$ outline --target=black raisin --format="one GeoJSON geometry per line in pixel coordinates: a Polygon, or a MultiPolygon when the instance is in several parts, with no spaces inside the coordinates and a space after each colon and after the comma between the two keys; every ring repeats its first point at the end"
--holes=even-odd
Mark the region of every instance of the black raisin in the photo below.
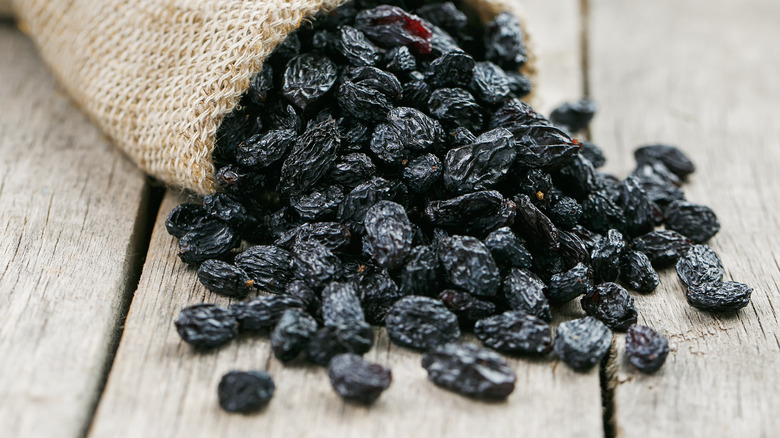
{"type": "Polygon", "coordinates": [[[631,248],[647,255],[653,265],[657,267],[664,267],[676,262],[676,260],[687,252],[692,244],[691,240],[677,232],[669,230],[657,230],[641,236],[634,238],[631,243],[631,248]]]}
{"type": "Polygon", "coordinates": [[[380,201],[367,210],[364,221],[366,235],[363,241],[364,253],[370,256],[377,264],[390,270],[400,268],[403,264],[404,260],[411,250],[412,246],[412,227],[404,208],[399,204],[389,201],[380,201]]]}
{"type": "Polygon", "coordinates": [[[369,350],[373,344],[373,332],[369,324],[363,321],[352,320],[337,324],[323,327],[316,333],[310,341],[306,351],[308,360],[313,363],[323,366],[327,366],[330,360],[335,356],[339,354],[348,353],[363,354],[369,350]]]}
{"type": "Polygon", "coordinates": [[[453,128],[462,126],[472,131],[481,131],[483,123],[483,118],[482,109],[471,94],[466,90],[459,88],[439,88],[432,93],[428,101],[428,108],[431,114],[439,120],[446,127],[453,128]]]}
{"type": "Polygon", "coordinates": [[[270,400],[274,394],[275,386],[271,377],[265,371],[231,371],[223,376],[218,385],[218,393],[219,403],[223,410],[230,412],[247,413],[257,411],[266,405],[270,400]]]}
{"type": "Polygon", "coordinates": [[[238,334],[238,324],[233,312],[214,304],[203,303],[187,307],[181,310],[178,318],[175,322],[176,329],[182,340],[199,349],[207,349],[220,346],[232,340],[238,334]]]}
{"type": "Polygon", "coordinates": [[[244,270],[221,260],[205,260],[198,269],[197,274],[200,281],[206,288],[213,292],[230,297],[243,298],[249,293],[254,282],[244,270]]]}
{"type": "Polygon", "coordinates": [[[468,328],[473,327],[474,323],[479,320],[492,315],[496,313],[497,309],[495,304],[489,301],[479,299],[468,293],[450,289],[446,289],[439,294],[438,299],[445,304],[446,307],[458,317],[461,327],[468,328]]]}
{"type": "Polygon", "coordinates": [[[516,376],[514,372],[498,354],[470,343],[450,343],[426,352],[422,358],[422,366],[427,370],[429,379],[439,386],[469,397],[481,399],[503,399],[509,396],[515,387],[516,376]]]}
{"type": "Polygon", "coordinates": [[[594,116],[597,110],[597,105],[591,98],[584,98],[577,101],[571,102],[567,102],[555,108],[550,115],[550,121],[565,128],[572,133],[584,130],[588,125],[594,116]]]}
{"type": "Polygon", "coordinates": [[[620,257],[624,250],[626,245],[622,235],[619,231],[612,229],[596,244],[591,253],[591,260],[595,283],[614,281],[618,278],[620,268],[620,257]]]}
{"type": "Polygon", "coordinates": [[[503,297],[510,309],[523,312],[534,316],[545,321],[550,322],[552,318],[548,301],[544,293],[546,286],[539,278],[530,271],[513,268],[504,280],[502,292],[503,292],[503,297]]]}
{"type": "Polygon", "coordinates": [[[302,110],[306,110],[308,106],[322,97],[328,92],[336,81],[338,72],[335,64],[324,55],[315,53],[307,53],[292,58],[287,64],[283,77],[282,94],[302,110]]]}
{"type": "Polygon", "coordinates": [[[635,158],[638,164],[643,164],[655,162],[660,162],[676,175],[681,178],[684,178],[695,171],[695,166],[691,160],[680,150],[674,146],[657,144],[646,146],[637,149],[634,153],[635,158]]]}
{"type": "Polygon", "coordinates": [[[508,70],[515,70],[524,65],[527,59],[527,55],[524,40],[524,35],[518,18],[510,13],[502,12],[497,16],[486,26],[485,37],[485,57],[490,61],[508,70]]]}
{"type": "Polygon", "coordinates": [[[645,293],[652,292],[659,285],[660,279],[649,258],[643,253],[631,250],[627,250],[622,253],[620,260],[620,279],[634,290],[645,293]]]}
{"type": "Polygon", "coordinates": [[[275,293],[282,293],[293,278],[292,267],[292,254],[284,249],[275,246],[267,245],[257,245],[249,248],[235,258],[235,262],[236,266],[244,270],[255,283],[256,287],[275,293]]]}
{"type": "Polygon", "coordinates": [[[431,52],[431,30],[417,16],[410,14],[395,6],[381,5],[369,10],[365,10],[358,13],[355,18],[355,26],[362,31],[375,43],[388,48],[400,45],[405,45],[419,54],[425,54],[431,52]]]}
{"type": "Polygon", "coordinates": [[[404,296],[399,290],[398,286],[389,275],[386,270],[382,270],[374,268],[365,267],[362,271],[358,273],[355,284],[360,302],[364,311],[366,321],[372,324],[379,325],[384,325],[386,315],[388,310],[393,304],[404,296]]]}
{"type": "Polygon", "coordinates": [[[683,201],[674,201],[664,210],[665,222],[666,228],[678,232],[683,235],[698,243],[702,243],[707,241],[718,232],[720,228],[720,224],[714,212],[708,207],[683,201]]]}
{"type": "Polygon", "coordinates": [[[434,225],[475,235],[483,235],[501,227],[512,225],[515,219],[517,207],[515,203],[505,198],[497,191],[479,191],[443,201],[432,201],[427,204],[425,211],[426,218],[434,225]]]}
{"type": "Polygon", "coordinates": [[[230,310],[237,320],[239,330],[243,332],[250,332],[261,331],[271,329],[275,326],[285,311],[289,308],[302,308],[304,304],[300,298],[290,295],[262,295],[249,301],[234,304],[230,306],[230,310]]]}
{"type": "Polygon", "coordinates": [[[444,344],[455,341],[459,338],[460,332],[457,316],[451,312],[440,302],[432,298],[417,296],[409,296],[398,301],[388,310],[385,322],[389,338],[396,344],[413,349],[426,350],[444,344]]]}
{"type": "Polygon", "coordinates": [[[447,154],[444,160],[444,182],[448,189],[456,192],[465,193],[472,192],[489,188],[496,184],[508,171],[516,156],[513,137],[507,129],[497,128],[481,135],[471,144],[451,149],[447,154]]]}
{"type": "Polygon", "coordinates": [[[502,227],[490,233],[486,238],[484,242],[489,249],[496,262],[500,265],[504,265],[519,268],[530,268],[532,264],[533,258],[531,254],[525,247],[522,242],[509,227],[502,227]]]}
{"type": "Polygon", "coordinates": [[[552,350],[553,343],[549,324],[534,316],[520,311],[509,311],[477,321],[473,333],[487,346],[503,353],[529,355],[545,355],[552,350]]]}
{"type": "Polygon", "coordinates": [[[586,371],[598,363],[608,352],[612,343],[612,334],[608,327],[597,319],[589,316],[587,317],[561,323],[557,328],[554,344],[554,351],[561,360],[569,366],[578,371],[586,371]]]}
{"type": "Polygon", "coordinates": [[[706,283],[721,281],[724,274],[724,269],[720,258],[715,251],[706,245],[693,245],[677,262],[676,267],[676,271],[681,281],[687,286],[697,286],[706,283]]]}
{"type": "Polygon", "coordinates": [[[582,297],[580,302],[583,309],[587,314],[595,317],[602,321],[608,326],[614,330],[624,331],[637,320],[637,313],[633,299],[624,288],[617,284],[607,282],[599,285],[590,290],[587,294],[582,297]]]}
{"type": "Polygon", "coordinates": [[[652,373],[658,370],[664,363],[669,352],[668,342],[666,338],[659,334],[651,328],[633,323],[628,329],[626,337],[626,353],[629,362],[643,373],[652,373]]]}
{"type": "Polygon", "coordinates": [[[209,259],[220,258],[229,254],[231,250],[238,246],[240,242],[240,235],[227,223],[218,219],[210,219],[202,221],[194,228],[186,232],[179,240],[179,252],[178,254],[182,261],[189,264],[196,264],[209,259]]]}
{"type": "Polygon", "coordinates": [[[580,263],[565,272],[552,275],[547,291],[547,296],[550,303],[559,304],[569,302],[577,297],[588,293],[592,285],[592,276],[588,267],[584,263],[580,263]]]}
{"type": "Polygon", "coordinates": [[[336,392],[342,397],[348,400],[364,404],[372,404],[389,386],[393,377],[390,369],[379,364],[368,362],[356,354],[346,353],[332,357],[328,366],[328,374],[331,384],[336,392]]]}
{"type": "Polygon", "coordinates": [[[443,239],[439,244],[438,251],[442,266],[452,284],[479,297],[490,297],[495,296],[499,288],[501,281],[499,270],[488,248],[479,240],[470,236],[454,236],[443,239]]]}
{"type": "Polygon", "coordinates": [[[705,283],[688,287],[686,295],[687,300],[690,305],[699,309],[715,312],[734,312],[744,307],[749,303],[753,288],[741,282],[729,281],[723,282],[719,282],[705,283]]]}
{"type": "Polygon", "coordinates": [[[280,187],[283,193],[291,195],[302,193],[314,187],[321,178],[329,174],[331,167],[336,160],[340,143],[337,125],[333,119],[329,119],[321,123],[308,128],[297,140],[290,153],[282,165],[280,179],[280,187]]]}
{"type": "Polygon", "coordinates": [[[285,310],[272,332],[270,337],[272,350],[276,358],[284,362],[294,359],[307,347],[310,340],[317,331],[317,324],[313,317],[301,309],[295,308],[290,308],[285,310]]]}
{"type": "Polygon", "coordinates": [[[336,256],[325,246],[313,240],[309,240],[298,243],[293,247],[292,270],[295,277],[297,279],[306,281],[312,288],[319,289],[325,284],[330,281],[339,279],[343,272],[341,260],[336,256]]]}
{"type": "Polygon", "coordinates": [[[378,48],[366,38],[364,33],[350,26],[342,26],[339,30],[339,48],[343,56],[347,59],[349,63],[355,66],[372,66],[377,65],[381,58],[381,54],[378,48]]]}
{"type": "Polygon", "coordinates": [[[207,216],[206,210],[201,204],[185,203],[174,207],[170,212],[165,222],[165,226],[169,234],[177,238],[181,238],[188,232],[196,228],[207,216]]]}
{"type": "Polygon", "coordinates": [[[408,257],[406,263],[400,272],[399,286],[400,290],[403,295],[433,295],[439,291],[439,257],[435,248],[431,246],[421,246],[413,248],[408,257]]]}

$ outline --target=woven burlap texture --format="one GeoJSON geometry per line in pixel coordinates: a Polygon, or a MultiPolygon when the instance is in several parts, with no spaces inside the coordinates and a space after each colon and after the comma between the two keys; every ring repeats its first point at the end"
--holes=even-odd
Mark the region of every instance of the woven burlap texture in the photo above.
{"type": "MultiPolygon", "coordinates": [[[[170,185],[203,194],[217,191],[211,155],[219,122],[235,107],[254,73],[260,70],[262,62],[285,37],[305,20],[341,4],[342,0],[28,0],[13,0],[13,7],[17,18],[35,42],[44,59],[59,80],[79,105],[110,138],[146,172],[170,185]]],[[[504,9],[522,15],[516,0],[466,0],[487,21],[504,9]]]]}

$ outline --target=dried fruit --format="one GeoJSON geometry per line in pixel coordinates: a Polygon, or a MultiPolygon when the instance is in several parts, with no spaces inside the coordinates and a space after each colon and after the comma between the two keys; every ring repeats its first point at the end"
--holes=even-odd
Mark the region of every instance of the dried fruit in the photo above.
{"type": "Polygon", "coordinates": [[[613,330],[623,331],[636,322],[637,318],[637,313],[633,299],[624,288],[617,284],[608,282],[597,285],[581,298],[581,305],[583,309],[588,315],[593,316],[602,321],[613,330]]]}
{"type": "Polygon", "coordinates": [[[274,393],[275,389],[275,385],[271,377],[265,371],[231,371],[223,376],[218,386],[218,390],[219,405],[227,412],[248,413],[256,411],[267,405],[274,393]]]}
{"type": "Polygon", "coordinates": [[[552,318],[549,305],[544,293],[546,286],[538,277],[529,271],[513,268],[504,280],[502,291],[504,300],[510,309],[523,312],[534,316],[545,321],[550,322],[552,318]]]}
{"type": "Polygon", "coordinates": [[[532,264],[533,258],[531,254],[525,247],[520,239],[513,233],[509,227],[502,227],[490,233],[486,238],[484,242],[489,249],[496,262],[500,265],[519,268],[530,268],[532,264]]]}
{"type": "Polygon", "coordinates": [[[684,153],[674,146],[657,144],[659,145],[651,145],[642,147],[635,150],[634,155],[638,165],[649,163],[659,162],[680,178],[684,178],[689,174],[695,172],[695,165],[684,153]]]}
{"type": "Polygon", "coordinates": [[[457,317],[452,313],[440,302],[428,297],[410,296],[397,301],[389,310],[386,317],[387,334],[394,343],[411,349],[425,350],[457,340],[460,335],[457,317]]]}
{"type": "Polygon", "coordinates": [[[328,366],[328,376],[335,391],[342,397],[348,400],[370,405],[389,387],[392,380],[392,375],[390,369],[381,365],[368,362],[356,354],[346,353],[332,357],[328,366]]]}
{"type": "Polygon", "coordinates": [[[254,284],[254,280],[251,280],[247,273],[242,269],[220,260],[207,260],[202,263],[197,272],[198,278],[203,285],[211,291],[222,295],[239,298],[243,298],[250,292],[251,288],[254,284]]]}
{"type": "Polygon", "coordinates": [[[563,273],[556,274],[551,277],[550,283],[547,289],[547,296],[551,304],[557,304],[569,302],[577,297],[588,293],[592,286],[592,276],[587,266],[581,262],[569,270],[563,273]]]}
{"type": "Polygon", "coordinates": [[[271,334],[271,344],[272,350],[277,359],[285,362],[296,358],[300,353],[306,349],[310,340],[317,331],[317,324],[313,317],[300,308],[288,308],[282,315],[271,334]]]}
{"type": "Polygon", "coordinates": [[[524,41],[524,36],[518,18],[509,13],[503,12],[497,16],[486,26],[485,45],[485,55],[488,60],[506,69],[516,69],[525,64],[527,57],[524,41]]]}
{"type": "Polygon", "coordinates": [[[443,176],[446,187],[454,192],[467,193],[489,188],[496,184],[508,171],[516,156],[513,137],[507,129],[498,128],[481,134],[472,144],[451,149],[447,154],[444,160],[444,171],[443,176]]]}
{"type": "Polygon", "coordinates": [[[684,201],[673,201],[664,211],[664,222],[667,228],[671,230],[676,231],[685,236],[698,243],[706,242],[720,230],[720,224],[714,213],[710,208],[703,205],[695,204],[684,201]]]}
{"type": "Polygon", "coordinates": [[[227,343],[238,334],[238,322],[232,312],[214,304],[203,303],[183,308],[175,322],[176,329],[182,340],[196,348],[201,349],[213,348],[227,343]]]}
{"type": "Polygon", "coordinates": [[[249,248],[235,257],[235,265],[245,271],[254,282],[254,285],[259,288],[274,293],[282,293],[293,278],[292,267],[292,261],[293,257],[291,253],[281,248],[270,245],[257,245],[249,248]]]}
{"type": "Polygon", "coordinates": [[[323,55],[315,53],[307,53],[292,58],[287,64],[283,77],[282,94],[302,110],[306,110],[309,105],[321,98],[331,89],[337,78],[337,69],[335,65],[330,59],[323,55]]]}
{"type": "Polygon", "coordinates": [[[554,344],[554,351],[561,360],[569,366],[578,371],[585,371],[593,367],[606,355],[612,343],[612,333],[606,325],[594,317],[587,317],[561,323],[557,328],[554,344]]]}
{"type": "Polygon", "coordinates": [[[439,294],[438,299],[452,312],[457,316],[461,327],[468,328],[473,327],[474,323],[479,320],[492,315],[496,313],[496,305],[489,301],[479,299],[468,293],[450,289],[446,289],[439,294]]]}
{"type": "Polygon", "coordinates": [[[229,310],[238,323],[238,327],[241,332],[248,332],[267,330],[272,329],[277,323],[285,311],[290,308],[301,308],[305,305],[300,298],[290,295],[262,295],[249,301],[234,304],[230,306],[229,310]]]}
{"type": "Polygon", "coordinates": [[[197,264],[209,259],[215,259],[224,257],[240,243],[240,238],[237,232],[227,223],[218,219],[207,219],[201,221],[194,227],[183,235],[179,241],[179,256],[182,261],[189,264],[197,264]]]}
{"type": "Polygon", "coordinates": [[[630,246],[635,250],[644,253],[650,260],[653,265],[657,267],[662,267],[667,266],[673,263],[688,251],[692,244],[691,240],[677,232],[669,230],[657,230],[633,239],[630,246]]]}
{"type": "Polygon", "coordinates": [[[516,378],[514,372],[498,354],[486,349],[482,349],[471,343],[450,343],[431,350],[425,353],[422,358],[422,365],[428,372],[428,378],[437,385],[447,389],[469,397],[483,399],[505,399],[514,390],[516,378]]]}
{"type": "Polygon", "coordinates": [[[644,373],[652,373],[658,370],[664,363],[669,352],[668,342],[667,339],[650,328],[642,325],[633,324],[628,329],[626,337],[626,354],[630,363],[644,373]]]}
{"type": "Polygon", "coordinates": [[[591,98],[584,98],[577,101],[571,102],[567,102],[555,108],[550,115],[550,120],[557,125],[563,126],[570,132],[574,133],[585,129],[593,118],[597,110],[597,105],[591,98]]]}
{"type": "Polygon", "coordinates": [[[479,320],[474,327],[474,333],[485,345],[498,351],[510,354],[537,355],[543,355],[549,353],[552,349],[553,344],[549,324],[534,316],[520,311],[510,311],[504,313],[479,320]]]}
{"type": "Polygon", "coordinates": [[[733,281],[719,282],[705,283],[688,287],[686,295],[687,300],[690,305],[699,309],[715,312],[733,312],[744,307],[749,303],[753,288],[743,283],[733,281]]]}
{"type": "Polygon", "coordinates": [[[652,292],[658,285],[660,281],[658,274],[652,265],[649,258],[643,253],[631,250],[625,250],[620,257],[620,279],[634,290],[645,293],[652,292]]]}
{"type": "Polygon", "coordinates": [[[683,284],[687,286],[697,286],[705,283],[720,282],[724,274],[724,269],[720,258],[715,251],[706,245],[693,245],[683,256],[678,259],[676,266],[676,271],[683,284]]]}
{"type": "Polygon", "coordinates": [[[381,5],[369,10],[359,12],[355,18],[355,27],[362,31],[375,43],[385,47],[391,47],[399,45],[407,46],[419,54],[425,54],[431,52],[431,30],[417,17],[404,11],[400,8],[395,6],[381,5]]]}
{"type": "Polygon", "coordinates": [[[411,250],[412,246],[412,227],[405,210],[401,205],[390,201],[380,201],[366,211],[364,220],[365,232],[363,243],[364,253],[368,255],[380,266],[390,270],[394,270],[402,266],[404,260],[411,250]]]}
{"type": "Polygon", "coordinates": [[[442,266],[452,284],[469,292],[478,297],[490,297],[496,295],[501,282],[499,270],[488,249],[483,243],[474,237],[466,236],[453,236],[444,239],[440,242],[438,250],[442,266]]]}

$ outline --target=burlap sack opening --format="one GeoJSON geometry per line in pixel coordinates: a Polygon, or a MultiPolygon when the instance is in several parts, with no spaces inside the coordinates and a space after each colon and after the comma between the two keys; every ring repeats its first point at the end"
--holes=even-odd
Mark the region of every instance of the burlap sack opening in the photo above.
{"type": "MultiPolygon", "coordinates": [[[[305,20],[340,5],[343,0],[10,0],[17,19],[34,40],[47,64],[82,109],[146,172],[170,185],[204,194],[217,191],[212,156],[218,124],[236,105],[263,61],[284,38],[305,20]]],[[[518,0],[463,0],[485,23],[502,11],[510,11],[523,18],[518,0]]],[[[532,57],[525,70],[532,74],[532,57]]],[[[0,0],[0,10],[9,2],[0,0]]]]}

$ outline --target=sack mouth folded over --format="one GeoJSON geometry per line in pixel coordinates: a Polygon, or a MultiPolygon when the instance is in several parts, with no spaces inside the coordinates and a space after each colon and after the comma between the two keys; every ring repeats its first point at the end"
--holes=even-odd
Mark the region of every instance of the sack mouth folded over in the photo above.
{"type": "MultiPolygon", "coordinates": [[[[125,0],[16,0],[13,6],[18,20],[25,26],[51,70],[77,103],[106,134],[144,171],[169,185],[203,195],[218,191],[212,154],[219,124],[236,106],[263,62],[286,37],[306,20],[343,4],[344,0],[137,0],[132,2],[125,0]]],[[[518,0],[464,0],[462,4],[478,14],[485,23],[503,11],[512,12],[523,20],[523,13],[518,0]]],[[[529,56],[523,72],[534,78],[534,55],[526,32],[529,56]]]]}

